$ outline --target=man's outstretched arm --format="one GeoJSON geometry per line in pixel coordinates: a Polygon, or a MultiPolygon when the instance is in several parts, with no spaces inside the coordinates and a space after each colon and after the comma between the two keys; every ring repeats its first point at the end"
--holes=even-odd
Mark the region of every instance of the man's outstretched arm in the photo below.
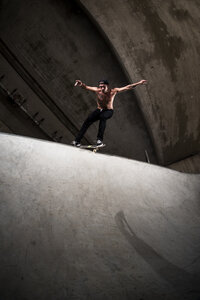
{"type": "Polygon", "coordinates": [[[146,84],[147,82],[147,80],[142,80],[136,83],[130,84],[126,86],[119,88],[114,88],[113,90],[116,92],[120,92],[127,91],[134,88],[139,85],[146,84]]]}
{"type": "Polygon", "coordinates": [[[96,92],[99,90],[97,89],[99,88],[95,87],[88,86],[85,84],[80,80],[76,80],[74,86],[79,86],[85,89],[96,92]]]}

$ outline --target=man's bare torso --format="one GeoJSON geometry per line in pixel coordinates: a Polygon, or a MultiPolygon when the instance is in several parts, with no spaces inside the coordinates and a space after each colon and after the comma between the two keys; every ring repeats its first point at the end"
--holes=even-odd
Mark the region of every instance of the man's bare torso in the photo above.
{"type": "Polygon", "coordinates": [[[97,99],[97,103],[98,109],[113,109],[113,105],[114,99],[116,95],[116,92],[113,90],[112,89],[107,91],[108,92],[104,92],[100,89],[98,89],[97,93],[96,91],[97,99]]]}

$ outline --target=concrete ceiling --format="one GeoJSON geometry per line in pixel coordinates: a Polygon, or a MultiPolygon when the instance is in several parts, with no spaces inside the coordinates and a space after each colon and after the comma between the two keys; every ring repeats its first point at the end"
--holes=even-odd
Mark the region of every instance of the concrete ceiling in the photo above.
{"type": "MultiPolygon", "coordinates": [[[[56,1],[48,0],[40,1],[1,1],[0,20],[1,54],[0,59],[1,75],[5,75],[1,82],[6,89],[10,91],[17,88],[19,93],[28,101],[24,104],[26,113],[32,116],[36,115],[38,120],[45,119],[37,128],[51,139],[56,136],[64,143],[70,143],[88,113],[95,108],[95,98],[93,94],[73,87],[75,79],[82,79],[86,84],[95,85],[100,78],[108,78],[112,86],[122,86],[130,82],[134,82],[144,78],[148,80],[148,86],[138,87],[135,93],[131,92],[124,93],[117,96],[115,104],[115,114],[109,122],[105,137],[105,141],[108,145],[104,152],[145,161],[145,149],[148,152],[151,162],[166,165],[179,161],[200,151],[199,113],[200,109],[199,96],[199,78],[200,72],[198,67],[200,43],[199,16],[200,8],[197,1],[188,2],[184,0],[163,2],[159,1],[124,1],[120,0],[102,1],[91,0],[71,1],[56,1]]],[[[12,111],[9,116],[2,113],[0,117],[2,124],[1,128],[9,127],[11,132],[26,135],[21,127],[26,127],[26,120],[13,124],[12,111]]],[[[93,125],[87,133],[84,142],[93,142],[96,136],[97,125],[93,125]]],[[[34,135],[30,128],[30,136],[41,137],[39,133],[34,135]]],[[[5,107],[6,98],[2,102],[5,107]]]]}

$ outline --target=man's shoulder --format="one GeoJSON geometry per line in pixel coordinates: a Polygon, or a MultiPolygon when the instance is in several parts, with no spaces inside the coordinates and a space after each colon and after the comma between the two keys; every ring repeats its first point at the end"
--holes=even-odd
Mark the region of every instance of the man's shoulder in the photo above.
{"type": "Polygon", "coordinates": [[[98,93],[102,91],[97,87],[96,93],[98,94],[98,93]]]}
{"type": "Polygon", "coordinates": [[[112,94],[116,94],[118,92],[117,89],[118,88],[113,88],[110,90],[112,94]]]}

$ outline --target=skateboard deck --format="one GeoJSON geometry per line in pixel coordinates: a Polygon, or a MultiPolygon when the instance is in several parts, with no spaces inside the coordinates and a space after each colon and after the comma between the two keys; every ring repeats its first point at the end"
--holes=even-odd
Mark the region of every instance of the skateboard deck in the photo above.
{"type": "Polygon", "coordinates": [[[107,145],[103,144],[99,146],[97,145],[81,145],[80,148],[83,149],[87,149],[91,150],[96,153],[100,148],[102,148],[106,146],[107,145]]]}

